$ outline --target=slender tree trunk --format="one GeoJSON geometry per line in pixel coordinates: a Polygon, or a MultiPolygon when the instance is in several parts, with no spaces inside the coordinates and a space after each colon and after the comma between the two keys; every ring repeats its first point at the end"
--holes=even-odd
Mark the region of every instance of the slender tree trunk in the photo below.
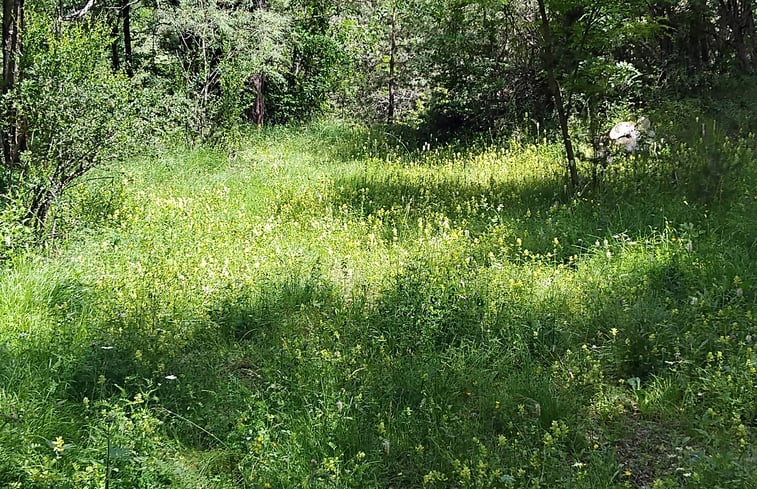
{"type": "Polygon", "coordinates": [[[660,0],[651,0],[648,2],[649,14],[663,29],[660,34],[655,36],[657,41],[658,46],[655,52],[657,58],[656,62],[663,67],[663,70],[667,75],[669,62],[674,59],[673,52],[673,44],[671,35],[669,33],[674,31],[675,27],[671,20],[671,9],[667,2],[663,2],[660,0]]]}
{"type": "Polygon", "coordinates": [[[709,66],[710,62],[710,55],[709,38],[710,32],[708,28],[708,14],[703,10],[699,15],[699,20],[700,30],[698,43],[699,45],[699,63],[703,66],[709,66]]]}
{"type": "Polygon", "coordinates": [[[18,0],[3,0],[2,31],[2,52],[3,56],[2,83],[1,87],[3,95],[8,92],[13,88],[15,80],[15,69],[18,39],[17,32],[17,24],[16,19],[18,4],[18,0]]]}
{"type": "Polygon", "coordinates": [[[567,167],[569,172],[571,185],[574,190],[578,186],[579,181],[574,153],[569,133],[568,119],[562,97],[560,87],[555,74],[555,63],[553,51],[553,45],[548,17],[546,11],[544,0],[538,0],[539,9],[545,46],[544,47],[548,83],[553,96],[561,129],[562,137],[566,152],[567,160],[567,167]]]}
{"type": "Polygon", "coordinates": [[[255,98],[252,109],[252,119],[258,126],[262,126],[264,124],[266,111],[265,105],[264,90],[265,86],[264,74],[257,74],[252,77],[251,82],[255,94],[255,98]]]}
{"type": "Polygon", "coordinates": [[[749,57],[751,57],[751,65],[747,68],[757,73],[757,27],[755,24],[755,19],[754,4],[753,0],[744,0],[743,14],[744,24],[744,31],[746,34],[745,46],[749,57]]]}
{"type": "MultiPolygon", "coordinates": [[[[20,69],[19,65],[22,43],[24,0],[3,0],[2,35],[2,45],[3,61],[2,80],[0,84],[0,95],[6,95],[13,89],[18,81],[20,69]]],[[[10,108],[3,116],[8,120],[7,132],[1,134],[3,157],[5,165],[10,166],[16,164],[24,145],[25,135],[25,126],[14,110],[10,108]]]]}
{"type": "Polygon", "coordinates": [[[131,38],[130,21],[130,15],[131,7],[130,0],[122,0],[122,4],[121,13],[123,20],[124,53],[124,57],[126,72],[129,77],[133,76],[132,40],[131,38]]]}
{"type": "MultiPolygon", "coordinates": [[[[258,126],[262,126],[265,122],[266,115],[265,96],[265,76],[262,72],[252,76],[250,80],[250,84],[254,94],[254,100],[253,105],[250,109],[251,120],[258,126]]],[[[267,0],[255,0],[255,7],[259,10],[267,10],[269,5],[267,0]]]]}
{"type": "Polygon", "coordinates": [[[117,11],[115,20],[112,26],[111,33],[111,65],[113,72],[117,72],[120,68],[120,58],[119,53],[120,35],[119,31],[120,17],[120,12],[117,11]]]}
{"type": "Polygon", "coordinates": [[[389,71],[388,89],[389,93],[387,116],[387,124],[393,124],[395,116],[395,110],[396,58],[396,6],[394,0],[391,2],[391,13],[390,24],[391,28],[390,35],[390,48],[389,71]]]}
{"type": "Polygon", "coordinates": [[[44,229],[49,212],[58,190],[48,189],[43,186],[36,189],[33,195],[32,201],[26,216],[28,221],[36,231],[40,231],[44,229]]]}

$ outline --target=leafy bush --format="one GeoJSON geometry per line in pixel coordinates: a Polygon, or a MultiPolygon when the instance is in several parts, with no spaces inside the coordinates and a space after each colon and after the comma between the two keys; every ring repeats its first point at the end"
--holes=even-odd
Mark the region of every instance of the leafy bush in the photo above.
{"type": "Polygon", "coordinates": [[[52,203],[80,177],[92,169],[125,156],[137,137],[132,131],[136,115],[132,101],[130,83],[124,76],[112,73],[102,54],[109,41],[104,29],[96,25],[88,26],[77,24],[63,25],[59,33],[52,32],[49,20],[45,15],[32,16],[27,31],[28,41],[27,56],[31,58],[23,79],[11,97],[18,115],[26,127],[26,149],[21,156],[21,164],[18,176],[23,185],[28,224],[37,229],[44,229],[52,203]]]}

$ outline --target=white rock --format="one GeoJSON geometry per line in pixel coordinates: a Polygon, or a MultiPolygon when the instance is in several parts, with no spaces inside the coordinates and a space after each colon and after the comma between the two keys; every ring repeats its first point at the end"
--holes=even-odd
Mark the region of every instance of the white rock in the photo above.
{"type": "Polygon", "coordinates": [[[626,152],[634,152],[638,150],[639,146],[639,140],[643,135],[646,137],[654,137],[654,132],[650,130],[652,124],[647,117],[641,117],[637,123],[627,121],[621,122],[615,125],[611,130],[609,134],[610,140],[617,145],[621,145],[625,147],[626,152]]]}
{"type": "Polygon", "coordinates": [[[609,136],[611,140],[616,141],[624,137],[630,137],[634,133],[638,134],[635,128],[635,123],[631,122],[624,121],[617,124],[610,130],[609,136]]]}

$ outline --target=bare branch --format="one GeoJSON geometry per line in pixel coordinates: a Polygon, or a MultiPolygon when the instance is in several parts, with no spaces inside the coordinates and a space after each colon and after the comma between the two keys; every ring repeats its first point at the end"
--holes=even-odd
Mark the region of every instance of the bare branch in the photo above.
{"type": "Polygon", "coordinates": [[[87,0],[87,3],[79,10],[71,13],[65,16],[60,17],[60,20],[65,21],[73,21],[78,19],[86,15],[89,10],[94,6],[95,0],[87,0]]]}

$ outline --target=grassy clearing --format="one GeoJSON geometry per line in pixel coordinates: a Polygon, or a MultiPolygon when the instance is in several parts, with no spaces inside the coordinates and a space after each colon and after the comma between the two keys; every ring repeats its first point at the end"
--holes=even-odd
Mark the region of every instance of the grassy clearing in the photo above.
{"type": "Polygon", "coordinates": [[[124,165],[81,187],[57,212],[71,230],[66,239],[46,252],[27,254],[5,264],[0,283],[0,484],[9,487],[120,487],[660,487],[755,487],[755,329],[757,228],[755,148],[751,138],[726,139],[716,133],[697,141],[665,145],[650,156],[622,160],[609,168],[600,187],[589,186],[574,200],[566,196],[558,146],[517,141],[438,148],[423,152],[387,147],[387,139],[345,126],[323,124],[301,129],[277,129],[239,142],[229,154],[203,149],[177,151],[124,165]]]}

